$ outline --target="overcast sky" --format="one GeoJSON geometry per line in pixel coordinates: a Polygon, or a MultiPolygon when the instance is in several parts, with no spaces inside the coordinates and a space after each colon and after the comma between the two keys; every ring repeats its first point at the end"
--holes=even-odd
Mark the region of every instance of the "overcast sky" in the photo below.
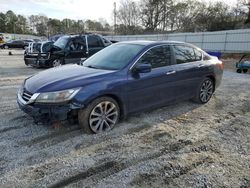
{"type": "MultiPolygon", "coordinates": [[[[104,18],[110,23],[112,23],[112,17],[113,5],[115,1],[119,4],[120,0],[0,0],[0,11],[5,12],[8,10],[13,10],[15,13],[24,15],[39,14],[44,14],[49,17],[61,19],[65,18],[76,19],[88,19],[97,20],[100,18],[104,18]]],[[[238,0],[225,0],[223,1],[229,4],[235,4],[238,0]]],[[[215,0],[209,0],[212,1],[217,1],[215,0]]]]}

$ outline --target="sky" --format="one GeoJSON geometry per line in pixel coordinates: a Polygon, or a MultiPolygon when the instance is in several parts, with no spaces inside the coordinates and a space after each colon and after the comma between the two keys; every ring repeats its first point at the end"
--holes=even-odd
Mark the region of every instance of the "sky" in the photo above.
{"type": "MultiPolygon", "coordinates": [[[[99,18],[103,18],[112,24],[112,13],[115,1],[117,2],[118,7],[120,0],[5,0],[0,0],[0,12],[5,12],[9,10],[13,11],[17,14],[21,14],[27,16],[34,14],[43,14],[51,18],[56,18],[62,20],[63,18],[78,19],[84,19],[99,20],[99,18]]],[[[223,1],[230,5],[235,4],[238,0],[225,0],[223,1]]],[[[219,1],[217,0],[209,0],[212,1],[219,1]]]]}

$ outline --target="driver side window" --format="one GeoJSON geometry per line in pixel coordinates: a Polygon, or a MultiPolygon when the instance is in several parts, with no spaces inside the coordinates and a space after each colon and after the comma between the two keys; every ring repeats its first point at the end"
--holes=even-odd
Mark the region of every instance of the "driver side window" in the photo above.
{"type": "Polygon", "coordinates": [[[144,54],[138,62],[139,63],[150,63],[152,67],[152,69],[166,66],[171,65],[171,53],[170,46],[159,46],[151,49],[144,54]]]}
{"type": "Polygon", "coordinates": [[[80,39],[75,39],[69,42],[69,47],[70,51],[84,51],[86,47],[85,42],[84,40],[80,39]]]}

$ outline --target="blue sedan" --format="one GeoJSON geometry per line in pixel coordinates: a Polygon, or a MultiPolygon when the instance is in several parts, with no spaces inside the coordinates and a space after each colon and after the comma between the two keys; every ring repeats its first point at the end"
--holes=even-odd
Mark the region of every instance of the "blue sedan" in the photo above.
{"type": "Polygon", "coordinates": [[[196,102],[203,104],[208,102],[212,96],[215,90],[220,84],[223,72],[223,63],[215,57],[209,55],[205,52],[191,44],[176,42],[130,41],[132,42],[122,42],[114,44],[104,49],[88,59],[81,65],[67,65],[43,71],[26,79],[17,94],[17,100],[18,104],[23,111],[32,116],[38,121],[46,119],[53,121],[63,120],[71,118],[78,118],[79,125],[88,133],[97,133],[111,130],[118,122],[120,118],[136,113],[166,105],[178,101],[186,99],[192,99],[196,102]]]}

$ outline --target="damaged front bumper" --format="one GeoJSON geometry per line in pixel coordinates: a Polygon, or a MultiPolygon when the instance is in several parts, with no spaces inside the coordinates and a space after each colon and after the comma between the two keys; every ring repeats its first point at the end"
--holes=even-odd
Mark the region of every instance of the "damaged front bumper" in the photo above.
{"type": "Polygon", "coordinates": [[[31,66],[39,68],[40,67],[49,67],[50,58],[50,54],[43,53],[45,54],[26,54],[24,58],[24,60],[26,65],[31,65],[31,66]]]}
{"type": "Polygon", "coordinates": [[[34,118],[35,122],[49,122],[58,120],[60,121],[65,120],[69,118],[69,116],[74,115],[74,112],[77,112],[79,109],[84,108],[84,105],[72,102],[65,103],[47,104],[43,104],[29,103],[25,102],[19,93],[18,93],[17,97],[17,101],[18,105],[22,111],[34,118]]]}

